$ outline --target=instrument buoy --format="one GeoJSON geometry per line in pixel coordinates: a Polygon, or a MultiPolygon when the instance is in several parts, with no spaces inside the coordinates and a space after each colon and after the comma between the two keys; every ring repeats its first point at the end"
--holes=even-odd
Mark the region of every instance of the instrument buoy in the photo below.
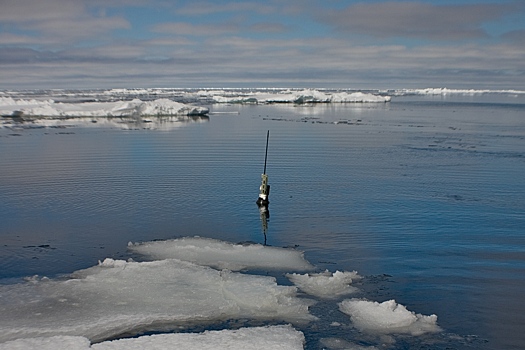
{"type": "Polygon", "coordinates": [[[259,191],[259,195],[257,201],[256,200],[257,205],[262,206],[266,206],[269,204],[269,200],[270,186],[268,183],[268,176],[266,173],[267,157],[268,151],[269,131],[268,129],[267,134],[266,146],[265,155],[264,168],[263,173],[261,176],[261,183],[259,191]]]}

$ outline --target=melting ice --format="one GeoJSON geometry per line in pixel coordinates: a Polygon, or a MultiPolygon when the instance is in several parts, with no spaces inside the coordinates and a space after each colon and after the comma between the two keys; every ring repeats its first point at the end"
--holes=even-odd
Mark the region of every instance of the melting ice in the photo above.
{"type": "Polygon", "coordinates": [[[0,305],[0,342],[23,337],[31,337],[61,335],[80,335],[95,341],[111,338],[130,331],[139,332],[194,323],[217,322],[235,318],[278,320],[289,322],[309,321],[315,318],[308,313],[309,300],[296,298],[296,287],[278,285],[273,277],[241,274],[225,270],[221,271],[173,259],[148,262],[129,262],[118,260],[106,259],[97,266],[76,272],[67,280],[34,279],[27,283],[0,287],[2,301],[0,305]]]}
{"type": "Polygon", "coordinates": [[[183,350],[214,350],[218,349],[241,350],[262,350],[271,349],[294,350],[303,349],[304,337],[303,333],[288,325],[286,326],[277,326],[242,328],[237,330],[209,331],[198,333],[161,334],[129,339],[122,339],[111,341],[107,341],[91,345],[87,338],[78,336],[60,336],[20,339],[0,344],[0,350],[25,350],[29,349],[48,350],[64,349],[73,350],[141,350],[146,349],[183,350]]]}
{"type": "Polygon", "coordinates": [[[327,269],[326,272],[310,274],[299,274],[295,273],[286,275],[293,283],[306,293],[321,298],[335,298],[339,296],[354,293],[358,291],[358,289],[350,285],[353,281],[360,280],[361,278],[356,271],[350,272],[345,272],[337,271],[334,273],[330,273],[327,269]]]}
{"type": "Polygon", "coordinates": [[[292,271],[308,271],[314,268],[309,262],[305,260],[302,252],[292,249],[264,246],[260,244],[234,244],[213,239],[194,237],[187,237],[168,241],[137,243],[128,243],[128,250],[156,260],[174,258],[216,268],[237,271],[247,269],[266,269],[292,271]]]}
{"type": "Polygon", "coordinates": [[[439,332],[440,328],[437,325],[437,316],[433,315],[427,316],[415,313],[408,310],[402,305],[397,303],[393,300],[386,301],[382,303],[374,302],[362,299],[345,300],[339,304],[341,311],[350,316],[353,323],[357,328],[364,331],[382,333],[388,334],[393,333],[404,333],[414,335],[419,335],[430,332],[439,332]]]}
{"type": "MultiPolygon", "coordinates": [[[[357,273],[340,271],[303,274],[288,273],[287,277],[297,286],[278,285],[274,277],[249,274],[231,271],[242,269],[274,269],[285,271],[312,270],[313,266],[305,260],[302,253],[294,250],[256,245],[235,244],[207,238],[189,237],[173,240],[129,244],[130,251],[158,260],[141,262],[107,259],[90,268],[78,271],[64,278],[51,279],[34,276],[23,283],[0,286],[0,349],[5,350],[36,348],[41,349],[61,348],[76,349],[138,349],[148,347],[163,349],[183,348],[188,349],[266,349],[270,348],[301,349],[304,343],[303,333],[293,328],[320,321],[308,308],[316,302],[297,294],[298,288],[315,297],[331,299],[356,291],[351,282],[361,278],[357,273]],[[201,333],[173,334],[173,330],[200,325],[218,324],[230,320],[240,320],[264,322],[289,324],[280,326],[252,327],[201,333]],[[149,331],[162,334],[110,341],[120,337],[141,334],[149,331]]],[[[362,332],[390,334],[401,333],[415,336],[428,332],[439,332],[436,315],[425,316],[408,311],[405,307],[392,301],[380,304],[362,299],[348,299],[339,304],[340,311],[349,315],[351,323],[362,332]]],[[[333,302],[334,312],[338,305],[333,302]]]]}

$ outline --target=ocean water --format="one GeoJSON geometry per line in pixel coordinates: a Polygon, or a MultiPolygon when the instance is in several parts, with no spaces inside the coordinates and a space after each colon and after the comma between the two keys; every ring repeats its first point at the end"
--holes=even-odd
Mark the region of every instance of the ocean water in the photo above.
{"type": "MultiPolygon", "coordinates": [[[[89,267],[106,257],[127,258],[126,243],[197,235],[235,242],[251,241],[276,246],[296,246],[320,270],[356,270],[365,277],[360,286],[366,298],[380,302],[393,299],[419,314],[436,314],[443,334],[425,339],[402,338],[384,348],[467,349],[522,349],[525,345],[525,173],[525,98],[485,94],[470,96],[400,96],[385,104],[249,105],[210,105],[210,116],[183,122],[167,120],[152,127],[150,121],[120,121],[116,123],[68,121],[53,127],[21,125],[0,129],[0,283],[8,284],[36,274],[53,277],[89,267]],[[267,129],[270,133],[267,171],[271,186],[269,218],[264,217],[255,204],[263,166],[267,129]]],[[[355,341],[356,331],[319,322],[299,329],[305,333],[308,349],[322,349],[322,339],[333,338],[355,341]]],[[[345,322],[345,316],[322,301],[311,312],[345,322]]]]}

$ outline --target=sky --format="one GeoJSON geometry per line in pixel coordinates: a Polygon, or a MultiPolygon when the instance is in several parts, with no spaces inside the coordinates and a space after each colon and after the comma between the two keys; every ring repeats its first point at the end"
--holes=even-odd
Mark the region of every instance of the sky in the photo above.
{"type": "Polygon", "coordinates": [[[442,87],[484,89],[512,89],[525,90],[525,0],[421,0],[390,1],[376,0],[293,0],[241,1],[223,0],[0,0],[0,89],[109,88],[295,87],[369,89],[442,87]]]}

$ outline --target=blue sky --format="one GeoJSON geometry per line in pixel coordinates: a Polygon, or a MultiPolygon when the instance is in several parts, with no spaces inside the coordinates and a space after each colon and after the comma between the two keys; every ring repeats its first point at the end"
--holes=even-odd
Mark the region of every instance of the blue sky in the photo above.
{"type": "Polygon", "coordinates": [[[154,87],[333,87],[367,89],[434,87],[500,89],[525,89],[525,0],[424,0],[410,1],[296,0],[276,1],[118,0],[0,0],[0,89],[154,87]]]}

